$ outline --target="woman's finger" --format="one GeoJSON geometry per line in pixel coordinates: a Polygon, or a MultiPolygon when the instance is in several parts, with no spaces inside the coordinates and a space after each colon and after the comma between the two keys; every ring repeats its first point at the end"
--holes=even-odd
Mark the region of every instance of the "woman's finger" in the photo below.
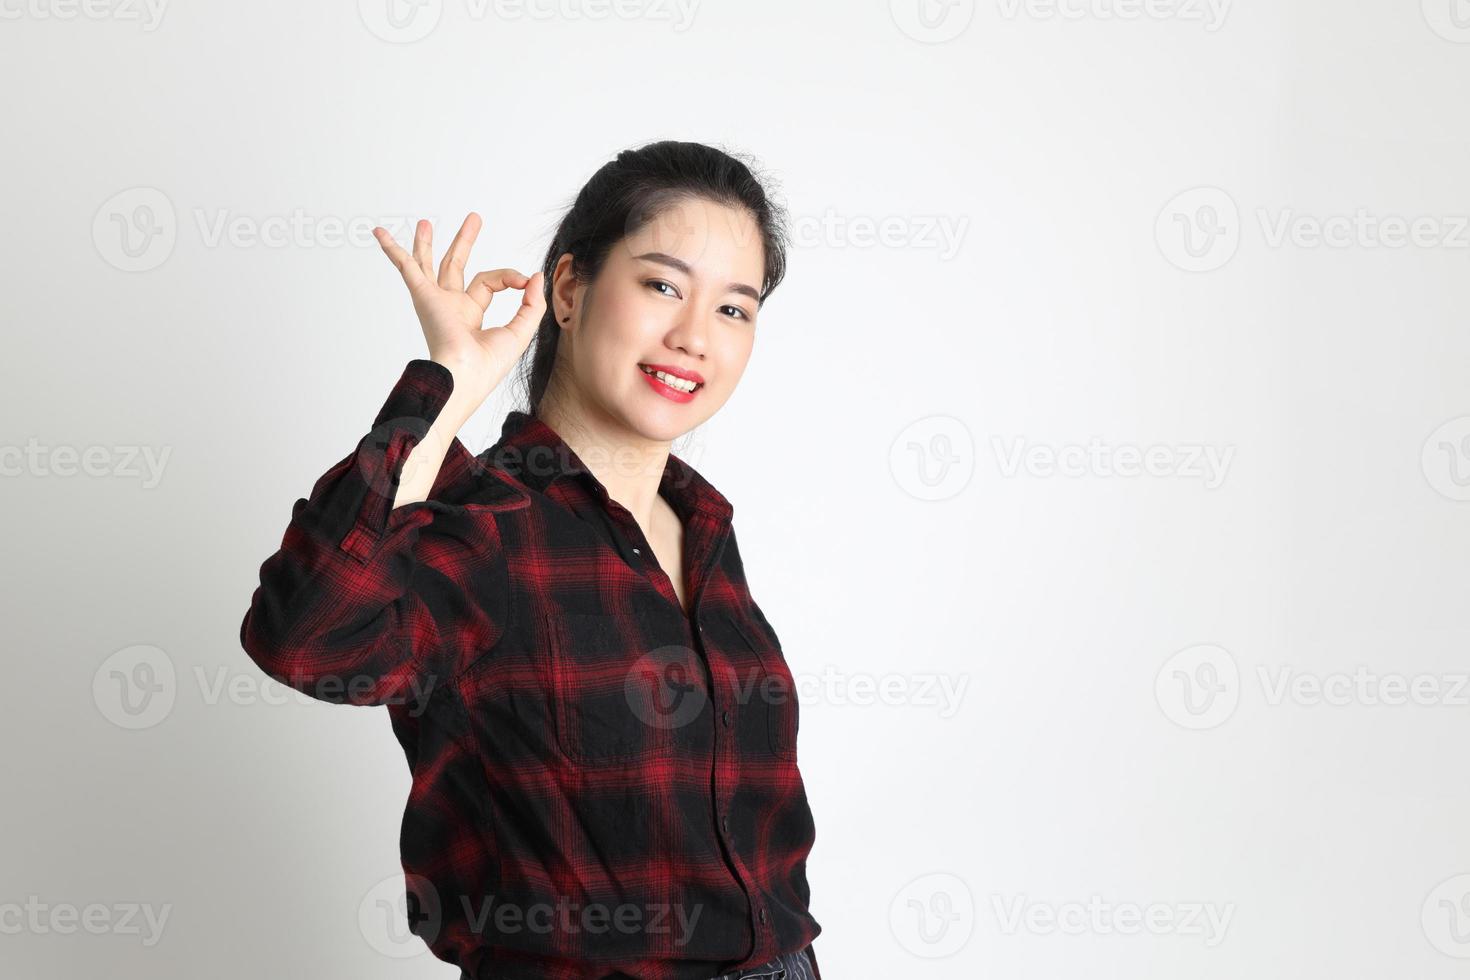
{"type": "Polygon", "coordinates": [[[545,299],[542,288],[543,274],[539,270],[525,284],[521,305],[514,316],[504,327],[517,338],[520,350],[524,350],[537,330],[545,310],[545,299]]]}
{"type": "Polygon", "coordinates": [[[477,273],[465,290],[483,312],[489,305],[495,292],[508,288],[524,288],[528,279],[515,269],[503,268],[477,273]]]}
{"type": "Polygon", "coordinates": [[[389,232],[381,227],[374,227],[373,233],[385,253],[399,270],[407,286],[411,289],[417,289],[424,281],[421,270],[410,254],[396,243],[389,232]]]}
{"type": "Polygon", "coordinates": [[[424,276],[429,279],[434,279],[434,273],[432,259],[432,226],[426,219],[420,219],[416,225],[413,253],[414,258],[424,276]]]}
{"type": "Polygon", "coordinates": [[[463,273],[469,253],[481,224],[479,216],[473,211],[468,214],[441,262],[437,281],[441,287],[458,291],[464,289],[463,273]]]}

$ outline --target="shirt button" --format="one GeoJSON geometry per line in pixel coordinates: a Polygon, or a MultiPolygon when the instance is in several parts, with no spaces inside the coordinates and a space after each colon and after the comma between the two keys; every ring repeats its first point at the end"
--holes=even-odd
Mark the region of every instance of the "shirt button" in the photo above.
{"type": "Polygon", "coordinates": [[[729,823],[727,815],[726,817],[722,817],[722,826],[726,833],[729,834],[729,823]]]}
{"type": "Polygon", "coordinates": [[[768,917],[766,908],[761,908],[759,915],[760,921],[763,923],[767,922],[768,917]]]}
{"type": "Polygon", "coordinates": [[[640,549],[639,549],[635,547],[632,550],[634,554],[641,554],[640,549]]]}
{"type": "Polygon", "coordinates": [[[722,713],[722,718],[724,723],[728,728],[731,724],[730,712],[727,710],[722,713]]]}

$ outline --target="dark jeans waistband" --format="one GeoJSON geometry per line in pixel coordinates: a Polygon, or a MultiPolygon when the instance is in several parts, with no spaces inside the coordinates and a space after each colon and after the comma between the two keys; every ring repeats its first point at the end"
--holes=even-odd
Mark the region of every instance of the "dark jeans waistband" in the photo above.
{"type": "Polygon", "coordinates": [[[784,954],[762,965],[720,975],[711,980],[814,980],[811,963],[804,949],[784,954]]]}

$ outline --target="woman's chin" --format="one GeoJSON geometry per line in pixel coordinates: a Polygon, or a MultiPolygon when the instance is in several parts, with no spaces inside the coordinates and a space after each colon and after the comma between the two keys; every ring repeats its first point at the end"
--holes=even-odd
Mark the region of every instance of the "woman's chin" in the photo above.
{"type": "Polygon", "coordinates": [[[683,405],[671,403],[667,406],[647,404],[649,398],[639,397],[640,404],[633,404],[624,415],[628,428],[650,441],[671,442],[693,430],[707,418],[707,413],[692,403],[683,405]]]}

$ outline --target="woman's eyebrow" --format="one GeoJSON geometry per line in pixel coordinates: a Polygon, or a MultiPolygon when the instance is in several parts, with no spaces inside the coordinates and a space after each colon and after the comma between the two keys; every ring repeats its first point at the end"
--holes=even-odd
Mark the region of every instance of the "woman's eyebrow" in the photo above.
{"type": "MultiPolygon", "coordinates": [[[[648,260],[669,266],[689,276],[693,277],[693,271],[689,264],[678,258],[661,252],[648,252],[633,257],[637,259],[648,260]]],[[[746,284],[737,282],[730,282],[726,288],[730,291],[743,294],[760,303],[760,293],[754,288],[746,284]]]]}

